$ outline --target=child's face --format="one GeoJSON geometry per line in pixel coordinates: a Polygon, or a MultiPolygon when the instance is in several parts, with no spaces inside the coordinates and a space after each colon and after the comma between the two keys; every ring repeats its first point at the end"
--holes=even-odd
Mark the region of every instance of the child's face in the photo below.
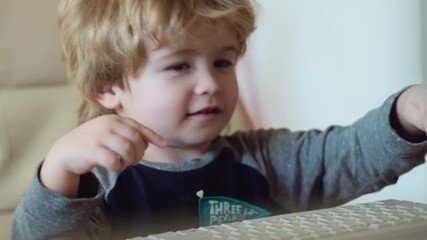
{"type": "Polygon", "coordinates": [[[129,89],[116,91],[122,105],[117,110],[118,114],[129,117],[152,129],[162,136],[167,142],[169,147],[188,148],[197,148],[206,147],[220,133],[230,120],[238,98],[238,90],[235,67],[238,56],[238,44],[236,34],[226,24],[218,24],[210,29],[195,29],[194,37],[185,41],[176,42],[157,49],[150,48],[148,43],[147,61],[140,75],[133,79],[129,79],[129,89]]]}

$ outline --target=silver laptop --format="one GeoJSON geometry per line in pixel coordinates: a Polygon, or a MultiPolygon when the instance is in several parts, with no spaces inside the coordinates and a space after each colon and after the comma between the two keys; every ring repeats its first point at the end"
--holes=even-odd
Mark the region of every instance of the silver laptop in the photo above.
{"type": "Polygon", "coordinates": [[[226,224],[195,228],[179,231],[169,232],[143,237],[133,238],[136,240],[146,239],[151,240],[157,240],[180,239],[184,240],[199,239],[275,239],[363,239],[393,240],[395,239],[412,240],[427,240],[427,204],[396,200],[384,200],[386,201],[371,202],[303,212],[274,216],[226,224]]]}

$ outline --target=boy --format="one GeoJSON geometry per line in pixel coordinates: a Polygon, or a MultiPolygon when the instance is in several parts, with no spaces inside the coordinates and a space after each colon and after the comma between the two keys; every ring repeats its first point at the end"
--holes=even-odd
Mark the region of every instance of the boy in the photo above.
{"type": "Polygon", "coordinates": [[[59,22],[65,59],[70,79],[83,94],[84,100],[79,112],[80,126],[66,134],[55,143],[40,166],[33,182],[16,211],[11,238],[126,238],[198,226],[198,222],[212,224],[223,222],[225,213],[231,220],[242,220],[250,216],[242,213],[242,206],[252,206],[260,212],[276,214],[337,205],[395,182],[399,176],[424,161],[427,145],[425,136],[427,121],[427,87],[416,85],[390,97],[384,104],[349,127],[331,127],[324,131],[293,132],[283,129],[239,132],[229,136],[218,136],[231,117],[238,98],[238,89],[235,71],[237,60],[244,53],[247,39],[255,27],[255,16],[250,0],[61,0],[59,10],[59,22]],[[211,208],[206,212],[198,206],[200,190],[211,200],[211,208]]]}

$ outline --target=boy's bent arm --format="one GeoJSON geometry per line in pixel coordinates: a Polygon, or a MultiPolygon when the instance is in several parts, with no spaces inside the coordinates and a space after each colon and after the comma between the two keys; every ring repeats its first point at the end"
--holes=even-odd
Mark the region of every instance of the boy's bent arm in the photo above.
{"type": "Polygon", "coordinates": [[[40,179],[43,185],[50,190],[71,198],[76,197],[79,185],[80,176],[89,172],[98,165],[112,171],[119,171],[130,165],[137,164],[142,157],[149,143],[151,143],[159,147],[166,147],[166,142],[156,133],[150,129],[129,118],[112,114],[97,117],[86,122],[67,133],[57,140],[48,153],[40,172],[40,179]]]}
{"type": "Polygon", "coordinates": [[[46,164],[46,159],[41,168],[40,173],[40,182],[44,187],[62,195],[69,198],[75,198],[77,195],[78,188],[80,181],[80,175],[75,174],[55,165],[55,164],[60,162],[48,162],[51,164],[46,164]]]}
{"type": "Polygon", "coordinates": [[[79,190],[79,198],[73,199],[65,197],[60,194],[50,191],[42,186],[38,175],[40,167],[32,183],[15,212],[12,228],[12,239],[49,239],[54,238],[77,239],[107,239],[110,231],[110,226],[108,213],[105,209],[104,198],[104,194],[96,179],[91,173],[82,176],[81,184],[85,189],[79,190]]]}

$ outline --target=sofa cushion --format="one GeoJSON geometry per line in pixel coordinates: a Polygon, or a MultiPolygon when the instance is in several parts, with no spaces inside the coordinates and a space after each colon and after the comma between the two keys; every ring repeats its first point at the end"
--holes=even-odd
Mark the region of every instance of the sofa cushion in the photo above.
{"type": "Polygon", "coordinates": [[[75,112],[80,101],[78,95],[70,86],[64,85],[55,85],[35,88],[0,88],[0,124],[1,128],[0,135],[0,193],[0,212],[14,209],[17,205],[23,193],[26,189],[34,175],[36,166],[45,156],[53,143],[63,134],[76,126],[76,117],[75,112]]]}
{"type": "Polygon", "coordinates": [[[0,212],[0,239],[10,239],[10,231],[12,223],[13,212],[9,212],[5,213],[0,212]]]}
{"type": "Polygon", "coordinates": [[[65,82],[64,66],[61,60],[59,37],[57,26],[56,14],[58,2],[57,0],[45,0],[41,1],[25,0],[0,0],[0,87],[5,86],[17,86],[56,83],[61,83],[65,82]]]}

